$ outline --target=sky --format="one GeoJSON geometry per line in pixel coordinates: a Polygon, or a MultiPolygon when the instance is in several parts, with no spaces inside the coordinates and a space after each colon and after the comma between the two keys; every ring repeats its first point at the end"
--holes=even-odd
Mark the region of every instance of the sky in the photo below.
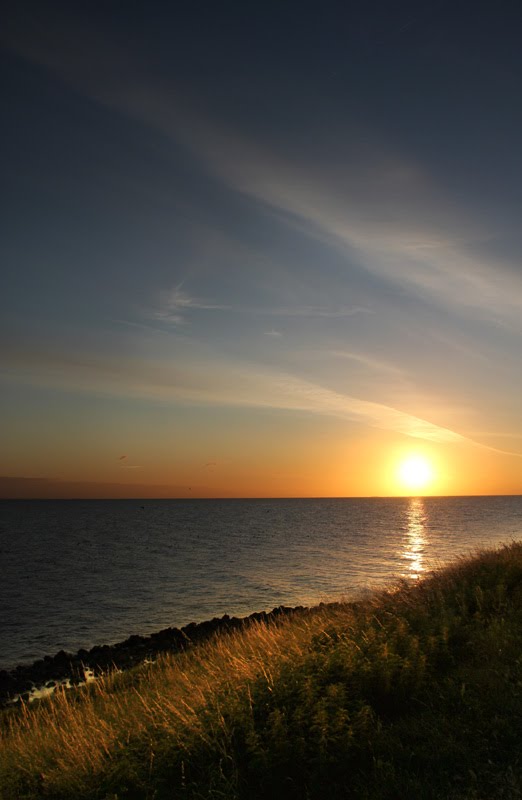
{"type": "Polygon", "coordinates": [[[0,30],[3,118],[0,134],[3,184],[1,224],[0,497],[215,497],[386,496],[412,493],[398,475],[405,458],[423,458],[431,470],[424,495],[522,493],[522,103],[521,8],[482,2],[188,2],[19,2],[8,2],[0,30]]]}

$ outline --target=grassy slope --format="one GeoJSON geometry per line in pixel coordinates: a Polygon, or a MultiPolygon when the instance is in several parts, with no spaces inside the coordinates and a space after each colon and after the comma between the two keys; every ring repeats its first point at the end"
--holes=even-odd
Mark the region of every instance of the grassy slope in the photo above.
{"type": "Polygon", "coordinates": [[[271,626],[258,625],[149,665],[104,680],[87,691],[58,694],[54,699],[3,714],[0,756],[1,800],[16,798],[151,798],[390,798],[518,798],[522,797],[522,545],[516,544],[459,563],[414,586],[405,585],[360,604],[319,608],[307,615],[287,618],[271,626]]]}

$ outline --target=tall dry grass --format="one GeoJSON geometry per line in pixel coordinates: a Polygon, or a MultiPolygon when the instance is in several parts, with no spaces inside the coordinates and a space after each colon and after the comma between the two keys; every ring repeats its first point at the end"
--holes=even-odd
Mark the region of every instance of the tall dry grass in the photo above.
{"type": "Polygon", "coordinates": [[[397,798],[475,800],[513,800],[522,796],[520,746],[522,710],[522,544],[513,545],[462,560],[415,585],[403,582],[360,603],[330,605],[230,634],[221,634],[208,643],[121,674],[108,675],[80,691],[59,690],[54,697],[3,714],[0,748],[1,800],[43,797],[59,800],[114,800],[184,798],[356,798],[378,800],[397,798]]]}
{"type": "Polygon", "coordinates": [[[81,690],[57,689],[53,696],[37,703],[23,703],[16,713],[6,713],[0,739],[0,775],[5,796],[18,797],[18,793],[36,792],[53,796],[79,796],[89,787],[94,787],[100,774],[109,772],[127,750],[140,749],[140,762],[147,761],[153,768],[157,746],[175,748],[181,755],[199,744],[214,745],[225,728],[221,704],[226,703],[230,707],[248,700],[250,683],[263,680],[270,692],[282,664],[301,659],[313,635],[333,622],[342,623],[350,613],[349,607],[319,610],[298,619],[286,618],[272,624],[254,623],[241,632],[220,635],[213,640],[187,652],[163,656],[153,663],[143,665],[128,672],[107,674],[81,690]]]}

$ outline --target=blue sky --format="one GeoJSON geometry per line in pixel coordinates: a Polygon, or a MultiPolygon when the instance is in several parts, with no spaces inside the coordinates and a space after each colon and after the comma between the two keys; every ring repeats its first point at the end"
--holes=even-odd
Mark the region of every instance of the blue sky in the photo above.
{"type": "MultiPolygon", "coordinates": [[[[475,448],[480,459],[512,454],[503,466],[509,491],[521,486],[522,426],[521,415],[522,253],[520,227],[521,141],[519,11],[478,3],[297,4],[179,3],[73,4],[11,4],[1,38],[6,115],[1,135],[6,186],[2,219],[2,413],[9,427],[1,475],[66,480],[123,480],[112,459],[136,446],[150,467],[134,463],[142,483],[158,482],[162,474],[190,484],[191,436],[206,428],[209,445],[197,451],[202,463],[222,463],[223,428],[232,442],[244,423],[243,443],[256,454],[255,432],[272,413],[265,440],[276,442],[284,429],[294,445],[304,445],[311,426],[322,423],[350,442],[382,432],[383,444],[391,437],[475,448]],[[179,460],[154,467],[152,441],[160,441],[168,412],[179,460]],[[73,454],[91,442],[88,469],[73,454]],[[67,443],[55,446],[68,418],[67,443]]],[[[233,463],[240,444],[224,460],[233,463]]],[[[232,471],[227,490],[234,494],[232,471]]]]}

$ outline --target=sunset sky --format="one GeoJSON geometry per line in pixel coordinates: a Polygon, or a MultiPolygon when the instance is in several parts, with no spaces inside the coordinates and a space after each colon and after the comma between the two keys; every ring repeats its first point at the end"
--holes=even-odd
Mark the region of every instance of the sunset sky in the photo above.
{"type": "Polygon", "coordinates": [[[399,470],[407,457],[423,457],[431,470],[423,495],[522,493],[522,11],[506,3],[464,2],[145,2],[26,3],[10,2],[0,28],[3,85],[1,258],[0,497],[208,497],[401,495],[411,493],[399,470]]]}

